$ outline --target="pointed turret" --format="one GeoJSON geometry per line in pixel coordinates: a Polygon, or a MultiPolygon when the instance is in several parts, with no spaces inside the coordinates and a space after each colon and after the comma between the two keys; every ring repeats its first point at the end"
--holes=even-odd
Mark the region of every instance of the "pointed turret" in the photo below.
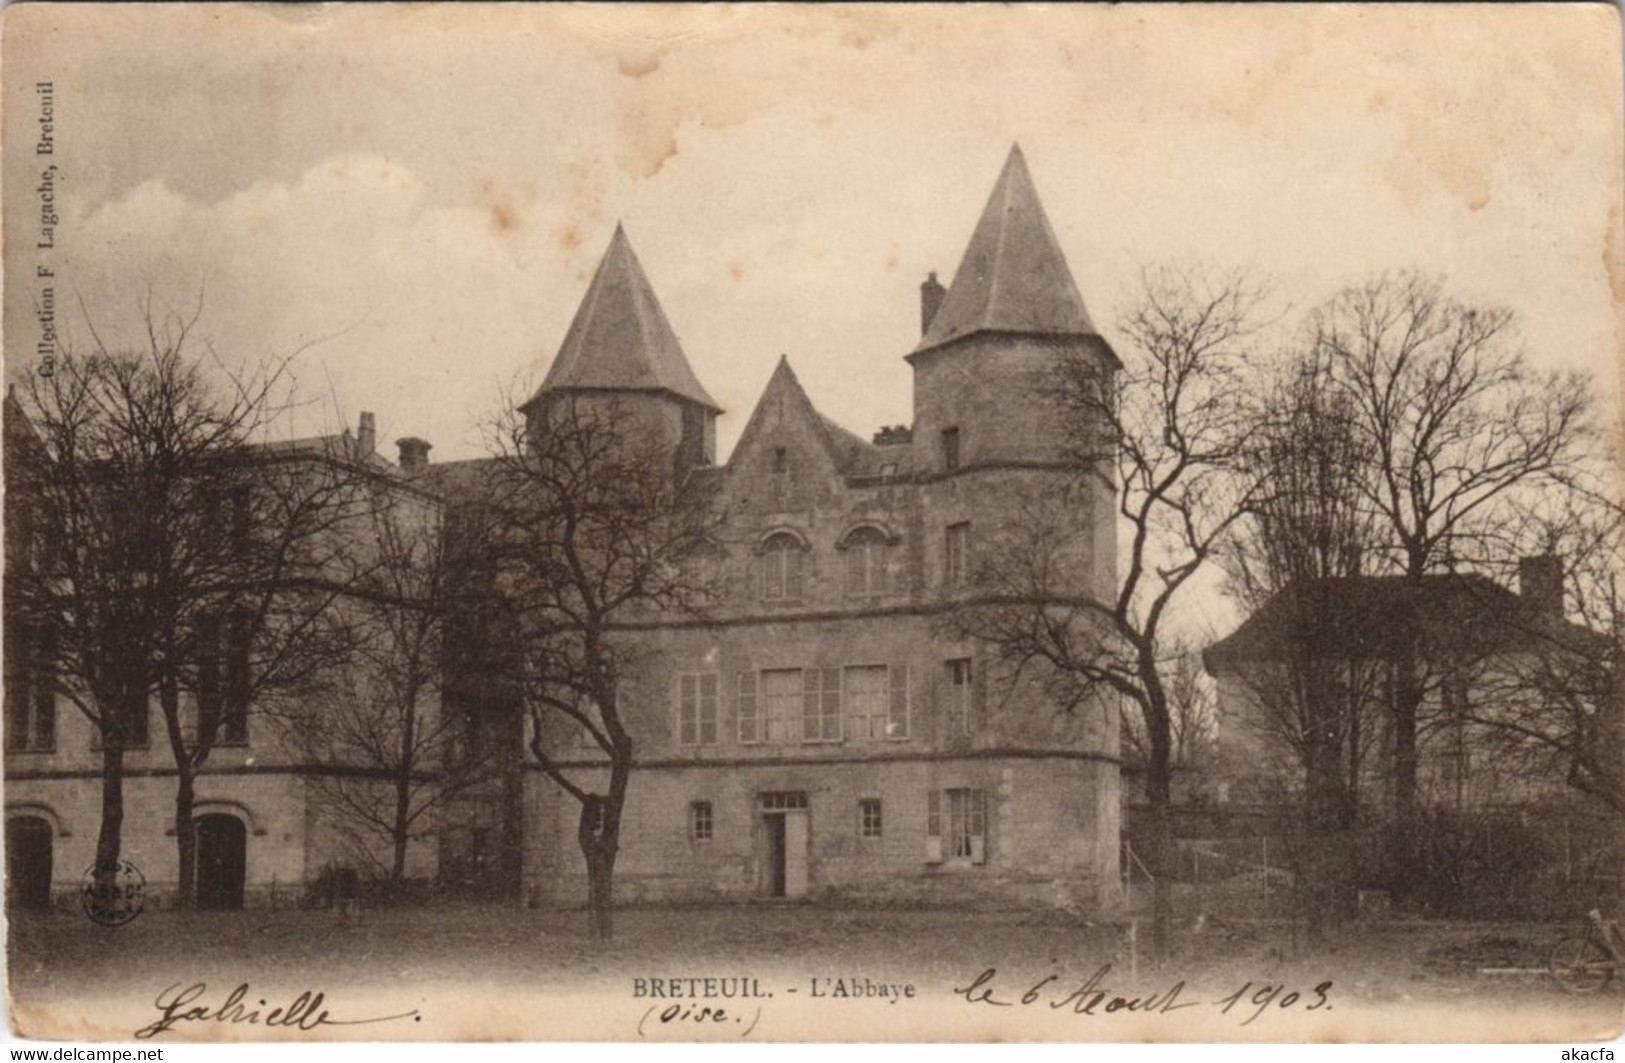
{"type": "Polygon", "coordinates": [[[720,408],[699,383],[621,225],[615,231],[555,359],[532,403],[550,391],[596,391],[665,392],[716,412],[720,408]]]}
{"type": "Polygon", "coordinates": [[[1019,145],[1014,144],[941,306],[932,313],[916,354],[978,332],[998,332],[1066,336],[1097,335],[1036,191],[1019,145]]]}
{"type": "Polygon", "coordinates": [[[546,422],[550,406],[562,400],[574,405],[611,406],[632,440],[668,447],[677,473],[715,462],[715,421],[721,410],[697,379],[622,228],[619,223],[555,358],[538,392],[521,407],[534,431],[546,422]]]}

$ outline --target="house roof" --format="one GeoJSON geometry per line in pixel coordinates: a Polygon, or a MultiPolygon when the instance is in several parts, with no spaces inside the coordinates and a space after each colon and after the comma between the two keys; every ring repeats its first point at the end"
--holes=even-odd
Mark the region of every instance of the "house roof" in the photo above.
{"type": "Polygon", "coordinates": [[[1348,659],[1393,657],[1406,647],[1407,639],[1424,638],[1435,651],[1466,655],[1498,652],[1528,644],[1531,638],[1543,636],[1567,640],[1596,638],[1595,632],[1544,612],[1536,603],[1477,573],[1444,573],[1426,576],[1414,583],[1402,576],[1364,576],[1305,581],[1275,593],[1231,634],[1206,648],[1202,657],[1210,675],[1233,663],[1281,659],[1286,648],[1306,638],[1326,645],[1329,656],[1348,659]]]}
{"type": "Polygon", "coordinates": [[[532,403],[547,391],[566,390],[665,391],[714,410],[721,410],[697,379],[621,225],[617,226],[556,356],[532,403]]]}
{"type": "Polygon", "coordinates": [[[914,353],[924,351],[981,331],[996,331],[1078,336],[1098,335],[1076,286],[1054,232],[1042,206],[1019,144],[1013,146],[946,295],[914,353]]]}

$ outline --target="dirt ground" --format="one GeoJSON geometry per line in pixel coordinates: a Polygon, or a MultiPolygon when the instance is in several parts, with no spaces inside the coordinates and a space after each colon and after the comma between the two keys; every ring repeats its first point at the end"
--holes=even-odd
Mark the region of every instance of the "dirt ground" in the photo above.
{"type": "MultiPolygon", "coordinates": [[[[1103,965],[1112,965],[1105,983],[1122,994],[1184,982],[1189,995],[1214,1002],[1246,986],[1241,1006],[1226,1017],[1240,1019],[1258,989],[1277,986],[1310,999],[1311,988],[1330,981],[1329,997],[1342,1015],[1446,1009],[1570,1016],[1594,1036],[1618,1025],[1623,987],[1618,982],[1594,998],[1570,998],[1543,973],[1547,955],[1568,927],[1400,922],[1352,927],[1313,948],[1287,925],[1209,920],[1180,926],[1175,955],[1159,967],[1144,957],[1150,928],[1059,913],[865,909],[800,905],[622,909],[615,940],[603,946],[591,940],[581,911],[538,911],[491,905],[366,910],[357,926],[341,926],[330,911],[262,910],[222,913],[147,912],[116,930],[94,925],[75,909],[23,915],[9,925],[9,984],[18,1015],[65,1001],[127,996],[151,1010],[155,993],[172,984],[198,982],[326,989],[351,985],[439,988],[470,979],[545,997],[601,990],[630,999],[633,978],[790,973],[916,984],[943,1001],[964,1006],[962,989],[988,968],[1000,973],[986,985],[1012,998],[1054,974],[1045,993],[1082,984],[1103,965]]],[[[1419,1026],[1417,1040],[1443,1039],[1419,1026]]]]}

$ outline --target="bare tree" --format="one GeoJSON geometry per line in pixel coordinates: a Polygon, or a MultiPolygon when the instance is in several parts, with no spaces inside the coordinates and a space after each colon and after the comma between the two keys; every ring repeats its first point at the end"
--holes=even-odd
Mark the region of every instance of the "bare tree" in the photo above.
{"type": "Polygon", "coordinates": [[[1365,555],[1372,554],[1377,525],[1360,491],[1359,480],[1370,461],[1365,438],[1356,428],[1350,396],[1338,388],[1329,363],[1316,351],[1293,357],[1256,391],[1260,398],[1246,454],[1250,481],[1257,485],[1245,518],[1237,523],[1226,552],[1230,589],[1259,624],[1264,643],[1244,666],[1235,669],[1253,710],[1237,717],[1297,766],[1310,867],[1302,868],[1311,934],[1342,913],[1349,899],[1339,862],[1358,811],[1360,781],[1373,735],[1386,664],[1378,647],[1364,644],[1350,609],[1365,555]]]}
{"type": "Polygon", "coordinates": [[[314,803],[354,840],[359,857],[377,862],[393,884],[404,881],[410,844],[433,829],[435,813],[485,779],[491,751],[467,745],[463,721],[445,707],[443,683],[449,626],[457,605],[454,597],[467,589],[458,545],[474,545],[477,540],[447,536],[439,503],[404,485],[384,480],[372,486],[363,525],[352,530],[362,546],[351,559],[350,598],[343,611],[349,660],[323,684],[319,693],[290,707],[284,717],[316,772],[309,779],[314,803]],[[381,847],[388,861],[377,861],[373,854],[381,847]]]}
{"type": "Polygon", "coordinates": [[[636,760],[625,681],[637,664],[636,637],[626,625],[656,611],[689,609],[701,596],[685,560],[701,545],[714,521],[693,477],[674,469],[670,456],[622,427],[629,422],[620,406],[557,395],[532,408],[503,415],[492,434],[494,459],[479,506],[489,515],[503,609],[501,623],[511,647],[512,688],[520,692],[530,719],[530,751],[544,774],[579,805],[577,839],[586,864],[592,929],[601,940],[613,934],[613,879],[627,789],[636,760]],[[564,765],[584,747],[602,760],[586,768],[564,765]]]}
{"type": "Polygon", "coordinates": [[[177,772],[175,817],[180,905],[191,905],[195,887],[194,781],[219,741],[244,736],[249,705],[277,691],[296,689],[338,652],[329,621],[331,604],[342,589],[321,578],[351,478],[337,462],[291,463],[257,450],[254,437],[285,410],[286,361],[231,373],[218,364],[210,373],[187,347],[197,316],[155,315],[148,301],[145,349],[110,351],[95,333],[90,353],[61,352],[50,377],[32,376],[26,390],[29,417],[42,444],[24,468],[27,495],[51,559],[19,584],[27,615],[50,636],[58,689],[97,725],[103,748],[103,819],[97,866],[117,860],[122,812],[122,758],[125,747],[146,744],[149,704],[156,697],[177,772]]]}
{"type": "Polygon", "coordinates": [[[1526,511],[1510,537],[1510,554],[1544,567],[1559,584],[1548,590],[1562,599],[1532,605],[1512,618],[1505,638],[1515,646],[1480,670],[1475,698],[1464,707],[1474,742],[1493,755],[1502,774],[1536,784],[1557,779],[1617,815],[1625,811],[1625,703],[1621,664],[1625,656],[1625,612],[1619,599],[1618,577],[1625,568],[1625,512],[1606,476],[1601,484],[1576,482],[1571,489],[1551,492],[1526,511]]]}
{"type": "MultiPolygon", "coordinates": [[[[1347,395],[1365,466],[1358,483],[1365,504],[1376,514],[1391,565],[1409,584],[1408,602],[1419,602],[1423,578],[1483,555],[1520,491],[1559,481],[1570,472],[1589,431],[1589,382],[1579,373],[1535,372],[1514,345],[1510,311],[1472,306],[1449,295],[1440,281],[1406,273],[1384,275],[1338,295],[1312,317],[1314,350],[1328,362],[1340,390],[1347,395]]],[[[1401,849],[1417,802],[1418,733],[1429,688],[1427,632],[1412,612],[1396,618],[1405,650],[1395,664],[1390,710],[1393,747],[1392,793],[1401,849]]]]}
{"type": "Polygon", "coordinates": [[[61,695],[95,726],[101,753],[101,815],[96,850],[96,876],[109,885],[120,858],[123,814],[123,760],[126,744],[140,742],[151,687],[158,599],[149,582],[151,543],[158,534],[147,506],[145,457],[130,447],[116,420],[120,405],[120,360],[98,355],[63,354],[50,375],[35,373],[23,381],[20,400],[8,409],[7,486],[8,530],[20,527],[25,545],[8,557],[6,604],[8,635],[29,634],[33,678],[47,690],[46,699],[61,695]]]}
{"type": "Polygon", "coordinates": [[[1057,403],[1063,420],[1067,463],[1075,474],[1077,497],[1057,495],[1012,516],[1000,541],[994,544],[979,579],[990,596],[1007,604],[963,612],[954,621],[1012,667],[1038,667],[1063,705],[1075,706],[1109,691],[1135,708],[1145,749],[1146,796],[1149,806],[1155,952],[1166,956],[1171,938],[1171,901],[1166,882],[1172,863],[1169,813],[1174,755],[1174,714],[1167,673],[1170,605],[1212,557],[1240,511],[1244,490],[1236,478],[1248,425],[1238,398],[1246,347],[1253,337],[1261,293],[1240,274],[1210,282],[1171,270],[1146,274],[1140,301],[1120,327],[1131,347],[1126,368],[1117,372],[1091,352],[1062,355],[1043,387],[1042,401],[1057,403]],[[1129,538],[1119,560],[1127,564],[1114,598],[1077,596],[1069,555],[1075,548],[1077,516],[1062,511],[1089,496],[1101,480],[1117,488],[1117,509],[1129,538]]]}

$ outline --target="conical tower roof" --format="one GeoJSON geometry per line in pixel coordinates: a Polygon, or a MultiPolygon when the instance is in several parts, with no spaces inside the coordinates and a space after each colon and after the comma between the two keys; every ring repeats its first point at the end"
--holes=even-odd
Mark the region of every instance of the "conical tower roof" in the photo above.
{"type": "Polygon", "coordinates": [[[1097,335],[1036,191],[1019,144],[1013,146],[948,291],[916,350],[923,351],[977,332],[994,331],[1063,335],[1097,335]]]}
{"type": "Polygon", "coordinates": [[[552,390],[598,390],[665,391],[715,410],[720,409],[698,381],[621,225],[618,224],[554,361],[533,400],[552,390]]]}

